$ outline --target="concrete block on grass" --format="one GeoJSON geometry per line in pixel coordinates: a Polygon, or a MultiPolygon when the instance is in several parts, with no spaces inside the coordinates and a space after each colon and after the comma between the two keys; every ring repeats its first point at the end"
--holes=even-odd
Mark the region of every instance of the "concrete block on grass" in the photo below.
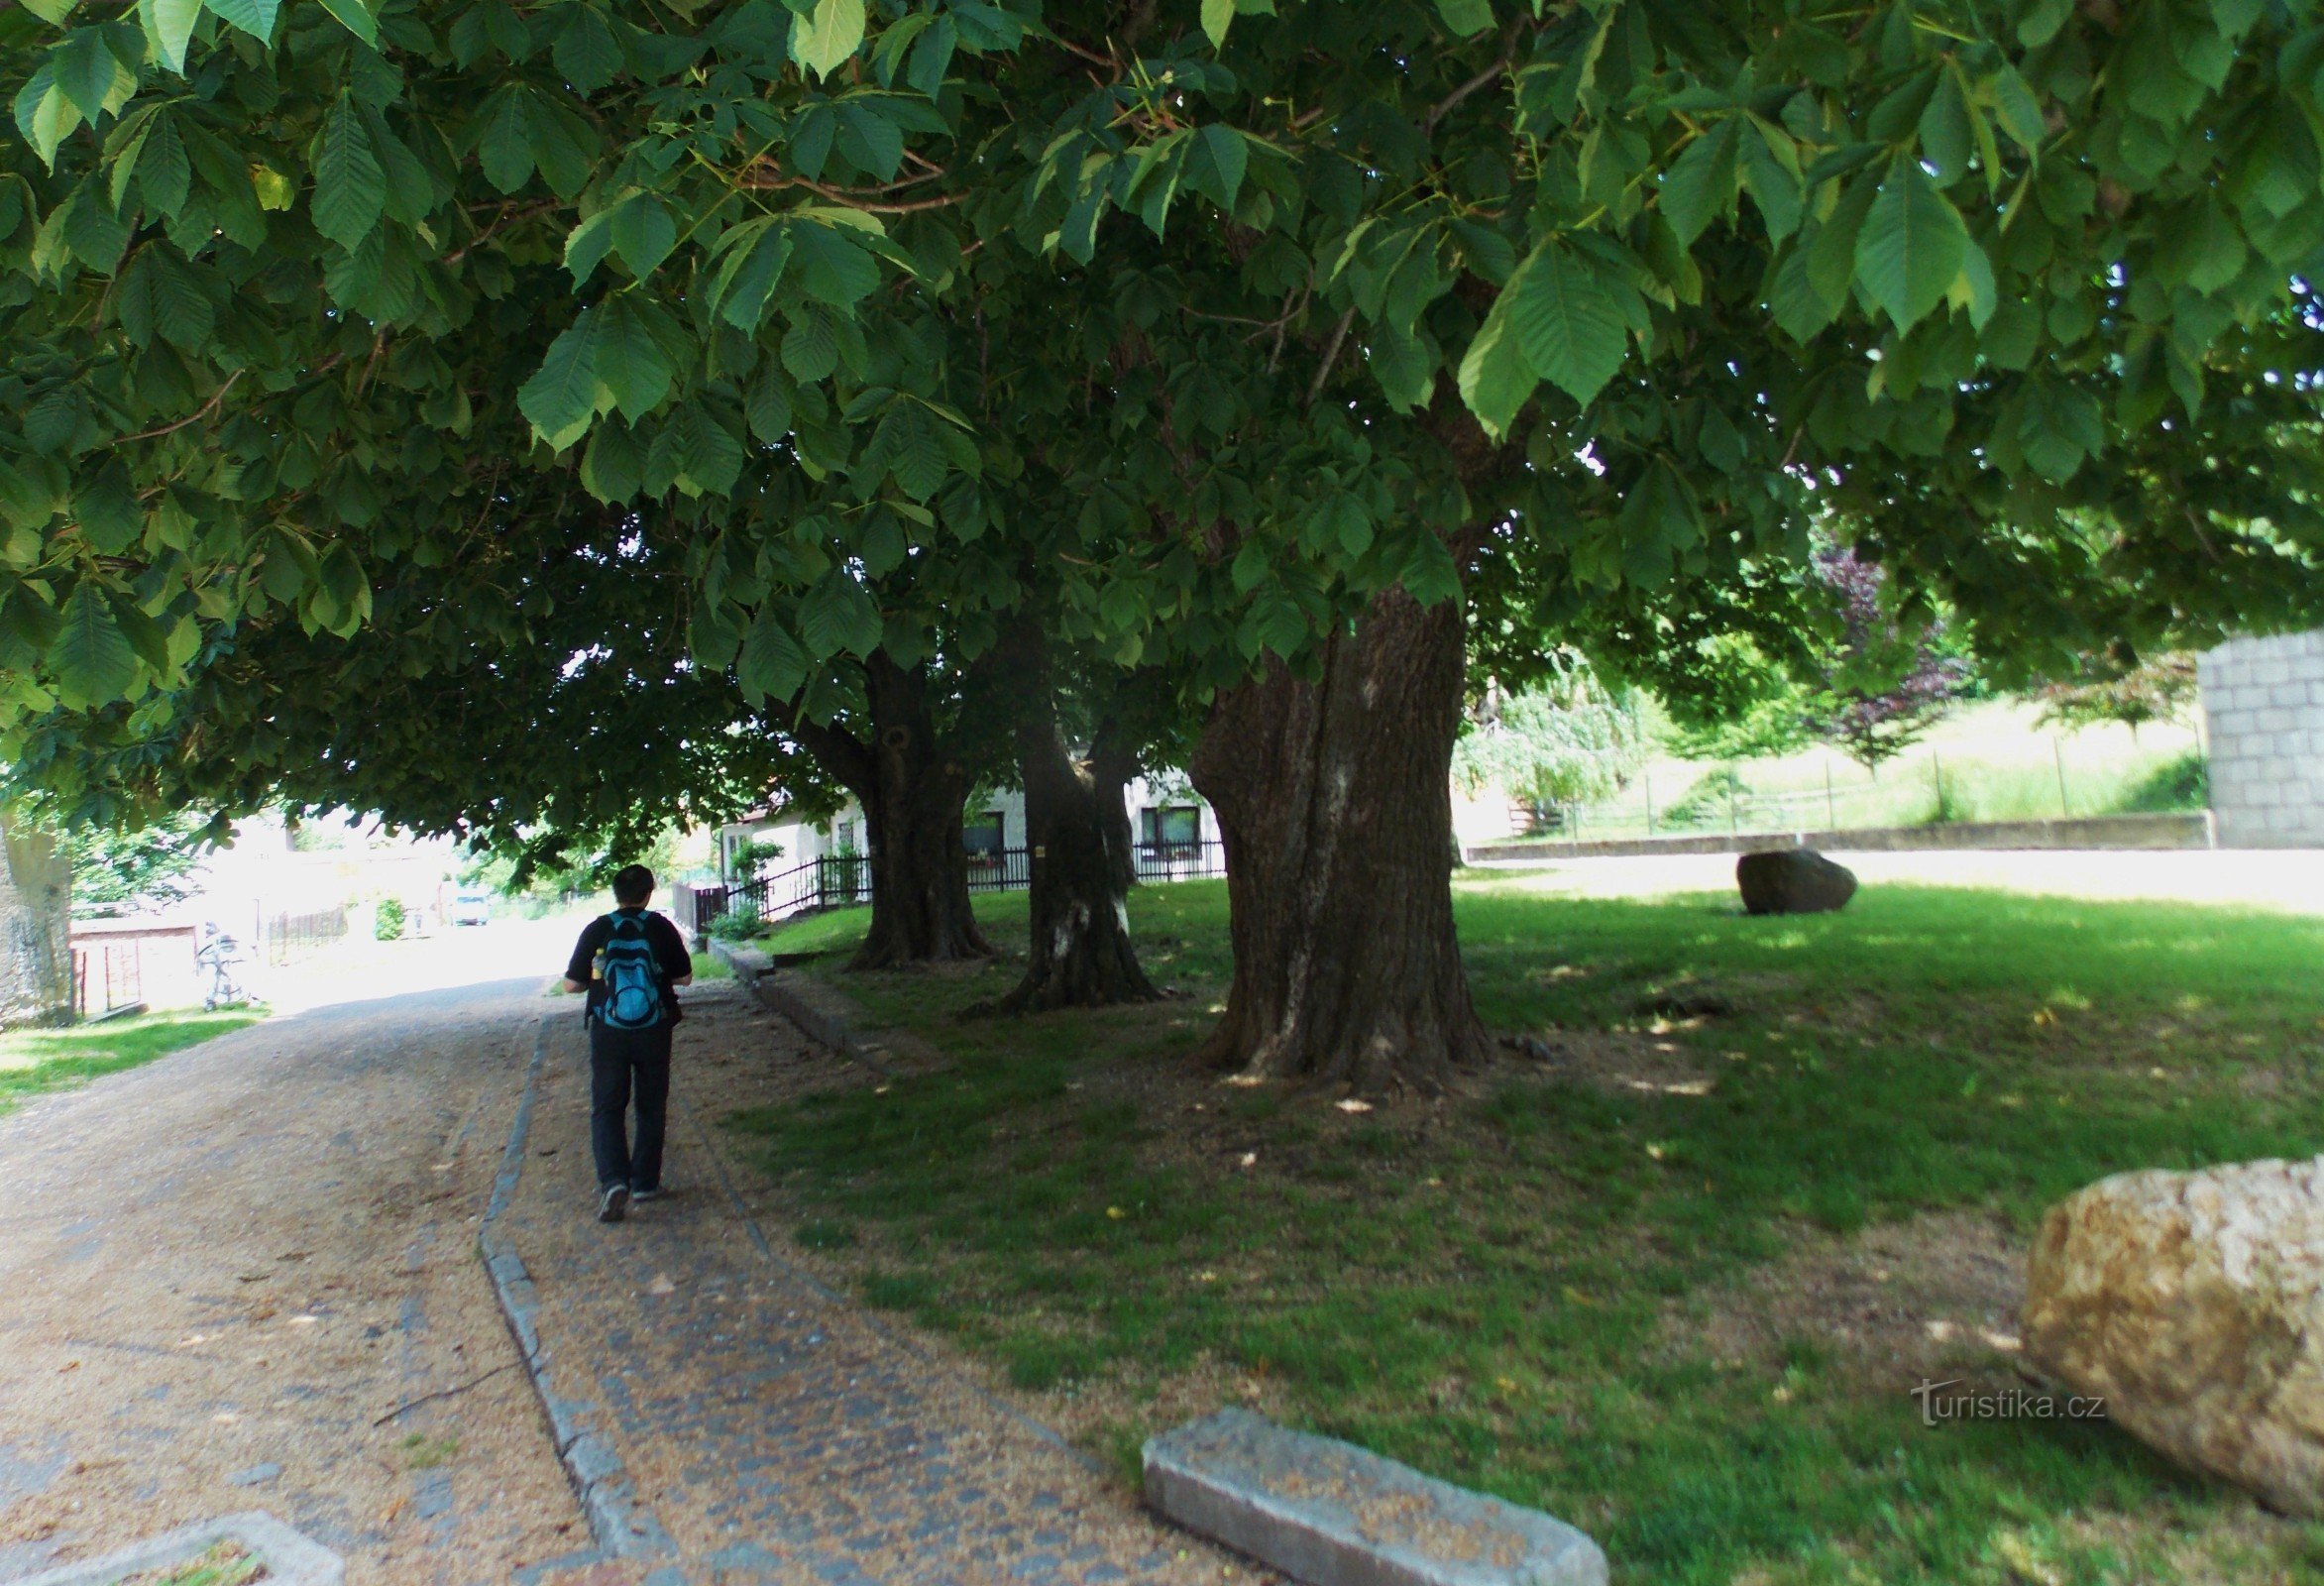
{"type": "Polygon", "coordinates": [[[1146,1500],[1159,1514],[1311,1586],[1606,1586],[1607,1564],[1602,1551],[1584,1532],[1543,1513],[1455,1487],[1349,1443],[1285,1430],[1250,1412],[1229,1409],[1149,1440],[1143,1452],[1146,1500]]]}

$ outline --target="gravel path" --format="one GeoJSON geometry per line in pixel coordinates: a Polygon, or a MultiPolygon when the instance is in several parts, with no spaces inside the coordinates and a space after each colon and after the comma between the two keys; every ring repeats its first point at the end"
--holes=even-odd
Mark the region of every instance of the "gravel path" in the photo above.
{"type": "MultiPolygon", "coordinates": [[[[976,1386],[954,1360],[876,1321],[788,1263],[765,1230],[790,1225],[764,1175],[730,1158],[719,1117],[809,1081],[832,1062],[731,985],[698,988],[680,1032],[666,1197],[610,1228],[593,1220],[585,1044],[574,1007],[529,976],[330,1005],[250,1028],[0,1118],[0,1580],[89,1555],[203,1518],[262,1508],[348,1557],[351,1586],[815,1586],[1245,1582],[1266,1577],[1156,1523],[1082,1457],[976,1386]],[[535,1051],[541,1059],[515,1190],[496,1226],[530,1272],[549,1390],[571,1401],[633,1497],[635,1547],[599,1550],[476,1248],[535,1051]]],[[[530,939],[475,949],[470,975],[536,962],[530,939]]]]}
{"type": "Polygon", "coordinates": [[[589,1546],[590,1536],[474,1249],[477,1229],[544,1002],[539,977],[324,1008],[248,1029],[0,1118],[0,1172],[8,1229],[0,1241],[0,1578],[221,1514],[263,1508],[348,1557],[350,1583],[495,1583],[589,1546]]]}
{"type": "Polygon", "coordinates": [[[794,1030],[727,985],[694,993],[678,1036],[666,1181],[673,1192],[611,1227],[591,1220],[594,1181],[587,1141],[587,1058],[579,1023],[562,1012],[551,1025],[521,1179],[500,1229],[509,1236],[539,1291],[537,1319],[552,1392],[580,1402],[581,1418],[619,1458],[646,1546],[665,1538],[680,1568],[662,1578],[720,1583],[1027,1583],[1257,1581],[1255,1572],[1150,1520],[1079,1455],[973,1385],[967,1378],[791,1267],[769,1235],[763,1176],[730,1158],[718,1117],[760,1098],[779,1068],[818,1062],[794,1030]]]}

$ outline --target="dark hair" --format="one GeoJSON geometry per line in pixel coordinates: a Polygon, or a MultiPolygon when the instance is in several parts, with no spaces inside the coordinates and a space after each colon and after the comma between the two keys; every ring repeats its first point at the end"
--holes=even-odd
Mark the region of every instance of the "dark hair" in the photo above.
{"type": "Polygon", "coordinates": [[[626,907],[641,907],[648,901],[654,889],[655,881],[651,870],[642,864],[630,864],[617,871],[612,878],[611,887],[616,904],[626,907]]]}

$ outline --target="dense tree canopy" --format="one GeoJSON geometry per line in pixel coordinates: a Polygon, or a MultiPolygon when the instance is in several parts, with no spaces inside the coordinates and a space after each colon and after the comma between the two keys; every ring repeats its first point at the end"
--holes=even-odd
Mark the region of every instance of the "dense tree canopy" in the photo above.
{"type": "MultiPolygon", "coordinates": [[[[900,678],[952,699],[1029,611],[1075,654],[1158,671],[1191,704],[1217,697],[1209,777],[1264,803],[1321,783],[1286,766],[1236,778],[1222,738],[1306,722],[1318,757],[1362,713],[1231,706],[1236,692],[1399,676],[1392,646],[1436,648],[1403,774],[1449,755],[1462,625],[1394,606],[1466,599],[1503,651],[1584,634],[1617,658],[1683,670],[1733,622],[1781,624],[1780,595],[1820,520],[1890,571],[1906,611],[1941,597],[2007,665],[2053,670],[2105,644],[2318,618],[2313,276],[2324,235],[2318,172],[2324,31],[2311,4],[2241,0],[1961,0],[1837,12],[1780,0],[145,0],[135,8],[41,0],[0,17],[20,140],[0,154],[0,751],[38,780],[107,798],[170,761],[249,764],[240,791],[310,775],[446,820],[517,830],[560,814],[475,774],[489,753],[432,773],[418,734],[309,767],[268,755],[286,677],[345,708],[394,673],[458,679],[460,632],[525,630],[508,588],[457,570],[540,556],[633,542],[668,598],[562,608],[529,693],[582,692],[595,665],[574,612],[653,630],[644,671],[601,670],[609,691],[666,689],[696,754],[720,731],[816,735],[900,678]],[[377,652],[317,640],[395,623],[377,652]]],[[[496,657],[466,679],[489,694],[517,662],[496,657]]]]}

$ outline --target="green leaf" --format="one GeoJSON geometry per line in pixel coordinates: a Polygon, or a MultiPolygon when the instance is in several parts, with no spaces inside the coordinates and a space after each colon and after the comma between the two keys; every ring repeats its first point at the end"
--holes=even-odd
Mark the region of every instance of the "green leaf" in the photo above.
{"type": "Polygon", "coordinates": [[[779,442],[790,430],[793,419],[791,397],[781,378],[770,364],[762,370],[750,393],[746,405],[746,418],[753,436],[767,444],[779,442]]]}
{"type": "Polygon", "coordinates": [[[1186,182],[1213,200],[1221,209],[1232,213],[1248,170],[1248,148],[1242,135],[1232,128],[1214,124],[1200,129],[1192,139],[1185,173],[1186,182]]]}
{"type": "Polygon", "coordinates": [[[577,92],[588,96],[611,81],[622,69],[623,59],[619,45],[604,15],[594,5],[577,7],[553,48],[552,57],[557,68],[577,92]]]}
{"type": "Polygon", "coordinates": [[[884,629],[879,613],[864,590],[842,570],[835,567],[801,600],[799,620],[800,635],[814,655],[824,658],[844,651],[866,658],[878,646],[884,629]]]}
{"type": "Polygon", "coordinates": [[[314,160],[315,187],[309,208],[317,231],[352,252],[377,226],[387,198],[387,180],[363,118],[350,95],[343,94],[326,117],[314,160]]]}
{"type": "Polygon", "coordinates": [[[600,321],[594,363],[595,376],[611,395],[623,417],[633,425],[660,404],[670,394],[674,371],[666,354],[627,294],[612,297],[597,309],[600,321]]]}
{"type": "Polygon", "coordinates": [[[341,541],[323,558],[320,568],[320,587],[337,609],[337,620],[327,625],[342,637],[350,636],[372,616],[373,594],[361,562],[347,543],[341,541]]]}
{"type": "Polygon", "coordinates": [[[1807,342],[1830,324],[1840,304],[1824,296],[1815,287],[1809,266],[1810,249],[1805,239],[1788,251],[1778,268],[1771,286],[1769,306],[1779,326],[1796,340],[1807,342]]]}
{"type": "Polygon", "coordinates": [[[613,399],[597,373],[599,326],[596,310],[587,310],[552,344],[540,368],[518,392],[518,406],[540,436],[555,450],[565,450],[584,434],[597,413],[613,399]]]}
{"type": "Polygon", "coordinates": [[[53,26],[61,25],[74,9],[75,0],[24,0],[25,8],[53,26]]]}
{"type": "Polygon", "coordinates": [[[1740,117],[1731,116],[1695,140],[1661,178],[1659,202],[1662,214],[1682,243],[1691,245],[1715,217],[1731,205],[1736,191],[1740,117]]]}
{"type": "Polygon", "coordinates": [[[1424,605],[1433,605],[1446,600],[1458,599],[1461,592],[1459,572],[1445,544],[1434,532],[1423,531],[1418,537],[1410,564],[1406,568],[1401,581],[1407,593],[1424,605]]]}
{"type": "Polygon", "coordinates": [[[2047,130],[2041,108],[2022,75],[2013,67],[2005,63],[1994,78],[1994,103],[1996,116],[2005,132],[2029,154],[2037,151],[2047,130]]]}
{"type": "Polygon", "coordinates": [[[123,697],[136,677],[137,654],[114,615],[113,608],[93,580],[84,578],[63,606],[55,637],[48,649],[47,660],[66,704],[84,708],[108,704],[123,697]]]}
{"type": "Polygon", "coordinates": [[[865,33],[865,0],[818,0],[811,15],[794,15],[790,42],[791,56],[822,79],[852,57],[861,44],[865,33]]]}
{"type": "Polygon", "coordinates": [[[889,446],[889,470],[894,482],[915,502],[925,502],[943,485],[949,474],[947,454],[931,416],[917,401],[901,401],[882,427],[883,431],[893,426],[889,446]]]}
{"type": "Polygon", "coordinates": [[[144,203],[166,215],[174,217],[183,207],[189,194],[190,170],[184,146],[169,112],[159,112],[142,143],[135,173],[144,203]]]}
{"type": "Polygon", "coordinates": [[[367,45],[376,48],[378,44],[378,29],[377,22],[366,0],[320,0],[325,9],[353,34],[367,45]]]}
{"type": "Polygon", "coordinates": [[[277,16],[279,0],[206,0],[207,9],[226,23],[262,41],[270,40],[277,16]]]}
{"type": "Polygon", "coordinates": [[[1534,373],[1566,391],[1578,403],[1587,404],[1610,379],[1626,353],[1627,338],[1620,310],[1594,263],[1553,239],[1526,261],[1504,292],[1513,299],[1511,315],[1518,343],[1534,373]]]}
{"type": "Polygon", "coordinates": [[[1494,27],[1494,16],[1490,0],[1436,0],[1437,9],[1447,28],[1458,37],[1468,38],[1494,27]]]}
{"type": "Polygon", "coordinates": [[[135,654],[157,673],[166,675],[173,670],[166,636],[157,622],[131,599],[119,592],[108,592],[108,604],[115,623],[135,654]]]}
{"type": "Polygon", "coordinates": [[[602,502],[624,503],[636,495],[642,484],[644,452],[627,426],[616,422],[599,423],[592,432],[583,460],[581,475],[584,486],[602,502]]]}
{"type": "Polygon", "coordinates": [[[577,288],[584,285],[611,249],[611,210],[601,210],[576,226],[568,236],[564,247],[563,262],[577,288]]]}
{"type": "Polygon", "coordinates": [[[1768,141],[1783,134],[1758,127],[1739,138],[1741,177],[1765,223],[1771,240],[1780,242],[1799,226],[1803,206],[1799,172],[1786,167],[1768,141]]]}
{"type": "Polygon", "coordinates": [[[83,123],[83,117],[75,104],[55,82],[51,66],[45,63],[34,72],[14,100],[14,117],[21,133],[46,166],[54,169],[55,153],[62,140],[83,123]]]}
{"type": "Polygon", "coordinates": [[[781,357],[784,367],[796,380],[805,383],[823,380],[837,368],[838,348],[833,331],[823,315],[811,312],[802,314],[785,334],[781,347],[781,357]]]}
{"type": "Polygon", "coordinates": [[[497,92],[484,108],[475,145],[486,177],[504,194],[522,186],[535,170],[531,120],[525,92],[512,84],[497,92]]]}
{"type": "Polygon", "coordinates": [[[733,659],[741,636],[733,620],[716,603],[705,601],[697,605],[690,623],[689,646],[696,663],[714,672],[722,672],[733,659]]]}
{"type": "Polygon", "coordinates": [[[1960,273],[1969,240],[1959,214],[1915,161],[1901,158],[1892,165],[1867,214],[1856,245],[1856,279],[1899,328],[1907,328],[1929,313],[1942,298],[1960,273]]]}
{"type": "Polygon", "coordinates": [[[793,251],[788,232],[764,226],[746,240],[730,248],[714,283],[713,300],[722,320],[745,332],[756,332],[793,251]]]}
{"type": "Polygon", "coordinates": [[[1216,51],[1223,47],[1235,14],[1235,0],[1201,0],[1200,17],[1202,29],[1216,51]]]}
{"type": "Polygon", "coordinates": [[[193,38],[193,25],[202,13],[202,0],[137,0],[137,20],[142,22],[155,57],[180,76],[186,73],[186,46],[193,38]]]}
{"type": "Polygon", "coordinates": [[[74,494],[71,510],[86,543],[101,555],[119,555],[143,534],[144,514],[128,470],[117,458],[99,471],[74,494]]]}
{"type": "Polygon", "coordinates": [[[770,609],[761,609],[742,643],[737,665],[738,678],[745,692],[756,697],[788,701],[800,690],[814,666],[811,656],[770,609]]]}
{"type": "Polygon", "coordinates": [[[676,246],[676,224],[661,199],[649,194],[634,194],[613,208],[610,226],[611,247],[639,280],[650,276],[676,246]]]}
{"type": "Polygon", "coordinates": [[[1524,355],[1511,322],[1512,292],[1502,291],[1463,359],[1457,380],[1465,403],[1494,437],[1505,436],[1517,413],[1539,381],[1524,355]]]}
{"type": "Polygon", "coordinates": [[[1428,346],[1417,337],[1404,336],[1384,325],[1376,328],[1367,346],[1368,363],[1392,410],[1409,412],[1428,399],[1435,388],[1436,373],[1428,346]]]}
{"type": "Polygon", "coordinates": [[[100,28],[77,29],[49,57],[56,84],[86,120],[93,121],[120,108],[135,91],[136,75],[116,57],[100,28]]]}

